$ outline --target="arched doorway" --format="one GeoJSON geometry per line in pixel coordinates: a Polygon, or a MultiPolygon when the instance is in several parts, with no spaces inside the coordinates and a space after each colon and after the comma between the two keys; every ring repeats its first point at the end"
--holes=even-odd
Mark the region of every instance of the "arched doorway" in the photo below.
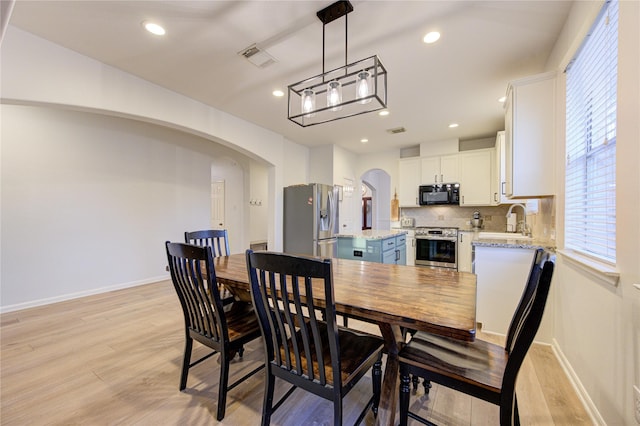
{"type": "Polygon", "coordinates": [[[370,203],[371,209],[371,223],[365,223],[363,217],[361,225],[364,229],[364,225],[370,225],[370,229],[381,230],[389,230],[391,226],[390,216],[391,196],[390,184],[391,180],[390,175],[385,171],[381,169],[371,169],[362,174],[361,179],[364,188],[367,189],[365,198],[371,198],[365,202],[370,203]]]}

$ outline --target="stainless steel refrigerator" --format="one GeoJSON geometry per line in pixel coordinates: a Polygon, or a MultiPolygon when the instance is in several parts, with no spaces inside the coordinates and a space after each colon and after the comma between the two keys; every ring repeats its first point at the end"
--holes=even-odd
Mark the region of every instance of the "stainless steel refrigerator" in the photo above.
{"type": "Polygon", "coordinates": [[[337,247],[338,219],[338,194],[337,187],[323,184],[309,184],[284,187],[284,221],[283,226],[284,252],[292,254],[302,254],[318,256],[325,258],[336,256],[337,247]]]}

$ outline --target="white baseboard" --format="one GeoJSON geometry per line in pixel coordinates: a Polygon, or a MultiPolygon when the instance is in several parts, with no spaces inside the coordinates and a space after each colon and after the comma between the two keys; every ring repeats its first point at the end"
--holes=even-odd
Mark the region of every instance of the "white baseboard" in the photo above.
{"type": "MultiPolygon", "coordinates": [[[[504,337],[506,341],[506,334],[487,330],[481,330],[482,332],[483,333],[498,336],[504,337]]],[[[552,344],[547,342],[543,341],[534,340],[533,343],[544,346],[552,346],[552,344]]]]}
{"type": "Polygon", "coordinates": [[[97,288],[79,292],[73,293],[42,299],[11,305],[0,307],[0,314],[20,310],[41,306],[64,301],[75,299],[92,295],[138,286],[171,279],[169,274],[126,283],[117,284],[112,286],[97,288]]]}
{"type": "Polygon", "coordinates": [[[556,339],[553,339],[552,346],[553,351],[561,366],[575,390],[579,398],[583,404],[594,425],[602,426],[606,426],[606,423],[599,412],[571,365],[560,348],[556,339]]]}
{"type": "MultiPolygon", "coordinates": [[[[572,367],[568,360],[564,355],[556,339],[552,339],[552,343],[550,344],[543,342],[534,341],[534,343],[547,346],[551,346],[553,352],[559,362],[561,367],[565,373],[588,414],[593,424],[600,426],[606,426],[606,423],[600,414],[572,367]]],[[[482,330],[483,333],[504,336],[505,334],[482,330]]]]}

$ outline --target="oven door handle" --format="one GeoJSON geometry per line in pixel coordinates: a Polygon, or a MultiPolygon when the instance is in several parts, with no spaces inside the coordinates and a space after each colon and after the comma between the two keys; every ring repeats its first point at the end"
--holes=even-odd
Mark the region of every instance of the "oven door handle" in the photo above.
{"type": "Polygon", "coordinates": [[[446,241],[457,242],[457,237],[440,237],[424,236],[420,236],[416,235],[415,237],[416,239],[431,240],[446,241]]]}

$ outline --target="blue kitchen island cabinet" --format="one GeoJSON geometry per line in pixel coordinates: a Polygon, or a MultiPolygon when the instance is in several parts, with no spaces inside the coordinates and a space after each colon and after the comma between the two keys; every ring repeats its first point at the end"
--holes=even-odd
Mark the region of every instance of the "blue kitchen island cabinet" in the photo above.
{"type": "Polygon", "coordinates": [[[406,232],[400,231],[363,231],[362,233],[349,235],[338,235],[338,242],[337,257],[347,259],[392,264],[399,264],[406,265],[406,232]]]}

